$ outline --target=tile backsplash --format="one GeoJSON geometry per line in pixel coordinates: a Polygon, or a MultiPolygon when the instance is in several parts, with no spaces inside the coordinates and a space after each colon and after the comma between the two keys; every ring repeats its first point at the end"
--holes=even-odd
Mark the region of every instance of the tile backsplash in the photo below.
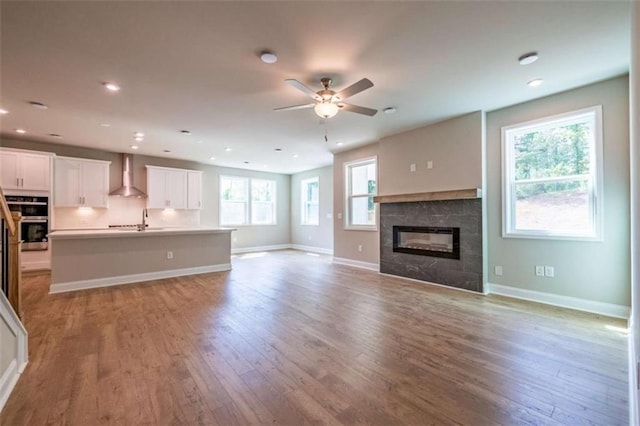
{"type": "MultiPolygon", "coordinates": [[[[114,197],[109,197],[109,208],[54,208],[52,229],[56,230],[65,229],[77,229],[106,228],[110,225],[131,225],[141,223],[142,219],[142,211],[146,204],[145,199],[114,197]]],[[[169,227],[198,226],[200,222],[200,210],[193,210],[154,209],[148,211],[147,223],[152,227],[169,227]]]]}

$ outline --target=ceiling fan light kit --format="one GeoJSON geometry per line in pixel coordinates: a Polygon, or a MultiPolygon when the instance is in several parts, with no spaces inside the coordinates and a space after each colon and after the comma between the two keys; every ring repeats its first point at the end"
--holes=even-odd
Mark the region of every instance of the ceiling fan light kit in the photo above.
{"type": "Polygon", "coordinates": [[[370,80],[364,78],[339,92],[334,91],[330,88],[332,80],[326,77],[321,79],[323,89],[316,92],[302,83],[294,79],[287,79],[285,82],[301,91],[313,99],[315,103],[278,108],[274,109],[277,111],[301,109],[313,107],[316,114],[320,117],[325,119],[333,117],[342,109],[348,111],[370,116],[374,116],[378,110],[344,103],[344,100],[369,88],[374,86],[370,80]]]}
{"type": "Polygon", "coordinates": [[[314,110],[319,117],[326,118],[330,118],[334,116],[338,113],[339,109],[338,105],[329,101],[324,101],[315,105],[314,110]]]}

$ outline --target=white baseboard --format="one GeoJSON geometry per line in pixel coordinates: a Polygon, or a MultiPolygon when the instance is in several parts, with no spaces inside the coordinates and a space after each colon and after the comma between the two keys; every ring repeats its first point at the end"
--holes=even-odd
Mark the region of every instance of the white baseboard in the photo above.
{"type": "Polygon", "coordinates": [[[629,320],[629,328],[630,332],[628,337],[629,379],[629,413],[630,425],[636,425],[640,424],[640,418],[638,402],[638,384],[639,379],[638,372],[638,364],[635,343],[635,330],[634,328],[635,322],[632,314],[629,320]]]}
{"type": "Polygon", "coordinates": [[[50,294],[104,287],[127,284],[160,279],[216,272],[231,270],[231,263],[224,264],[169,270],[145,273],[102,278],[69,282],[53,284],[50,287],[50,294]]]}
{"type": "Polygon", "coordinates": [[[540,303],[583,311],[599,314],[612,317],[627,319],[630,313],[630,308],[626,306],[607,303],[548,293],[491,283],[487,283],[488,293],[511,297],[540,303]]]}
{"type": "MultiPolygon", "coordinates": [[[[3,293],[0,292],[0,321],[4,322],[9,329],[11,334],[15,337],[15,346],[8,352],[15,354],[5,371],[0,371],[0,411],[2,410],[21,374],[24,370],[28,362],[28,334],[22,323],[16,314],[3,293]]],[[[4,340],[0,344],[3,346],[9,342],[4,340]]]]}
{"type": "Polygon", "coordinates": [[[309,246],[303,245],[293,244],[292,243],[291,248],[296,250],[315,253],[330,255],[332,256],[333,254],[333,250],[324,248],[309,246]]]}
{"type": "Polygon", "coordinates": [[[372,263],[366,262],[350,259],[345,258],[333,257],[333,263],[341,264],[344,265],[357,267],[372,270],[378,272],[379,270],[379,263],[372,263]]]}
{"type": "Polygon", "coordinates": [[[231,253],[234,254],[250,253],[257,252],[268,251],[279,250],[290,249],[292,244],[280,244],[278,245],[273,245],[259,246],[239,248],[235,248],[231,249],[231,253]]]}

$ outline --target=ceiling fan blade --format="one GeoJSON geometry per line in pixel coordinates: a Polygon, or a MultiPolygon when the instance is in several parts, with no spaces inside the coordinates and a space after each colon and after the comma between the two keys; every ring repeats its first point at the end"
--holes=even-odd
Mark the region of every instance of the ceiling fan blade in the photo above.
{"type": "Polygon", "coordinates": [[[314,91],[310,88],[302,83],[294,79],[286,79],[285,82],[291,86],[303,92],[312,98],[316,100],[321,100],[320,96],[314,91]]]}
{"type": "Polygon", "coordinates": [[[344,89],[336,94],[336,95],[340,100],[344,100],[371,87],[375,86],[368,78],[364,78],[359,81],[344,89]]]}
{"type": "Polygon", "coordinates": [[[344,110],[369,116],[375,116],[378,111],[375,109],[349,104],[343,103],[341,103],[337,106],[343,110],[344,110]]]}
{"type": "Polygon", "coordinates": [[[314,107],[316,105],[315,103],[311,103],[311,104],[298,105],[285,107],[275,108],[274,111],[293,110],[303,109],[310,108],[314,107]]]}

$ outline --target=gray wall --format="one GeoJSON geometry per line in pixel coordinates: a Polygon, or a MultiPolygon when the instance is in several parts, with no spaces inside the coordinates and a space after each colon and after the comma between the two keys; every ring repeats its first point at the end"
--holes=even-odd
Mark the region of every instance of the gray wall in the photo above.
{"type": "Polygon", "coordinates": [[[315,169],[291,175],[291,243],[295,245],[299,245],[319,248],[329,250],[333,250],[333,166],[315,169]],[[319,225],[301,225],[301,180],[318,176],[319,180],[319,225]]]}
{"type": "Polygon", "coordinates": [[[387,195],[482,187],[482,164],[481,160],[482,140],[482,114],[480,111],[384,138],[380,141],[379,160],[379,195],[387,195]],[[410,164],[416,164],[416,172],[410,172],[410,164]],[[432,161],[433,169],[427,169],[427,161],[432,161]]]}
{"type": "MultiPolygon", "coordinates": [[[[333,197],[334,215],[334,257],[370,263],[379,263],[379,232],[366,230],[344,230],[345,196],[344,163],[379,155],[379,144],[375,143],[334,155],[333,181],[334,185],[333,197]],[[358,252],[358,244],[363,246],[362,252],[358,252]]],[[[380,179],[380,174],[378,169],[378,182],[380,179]]],[[[379,224],[379,210],[377,222],[379,224]]]]}
{"type": "Polygon", "coordinates": [[[628,78],[624,76],[566,92],[487,113],[487,186],[486,191],[487,205],[489,257],[489,282],[526,289],[628,306],[630,302],[629,203],[629,119],[628,78]],[[592,106],[603,105],[604,161],[604,242],[591,242],[502,238],[501,156],[501,127],[592,106]],[[534,273],[535,264],[555,266],[555,278],[536,277],[534,273]],[[503,265],[503,276],[494,276],[494,265],[503,265]]]}
{"type": "Polygon", "coordinates": [[[338,218],[338,213],[344,214],[344,163],[376,155],[378,156],[378,194],[383,195],[482,187],[483,112],[476,112],[384,138],[379,142],[334,155],[334,256],[344,258],[372,263],[379,263],[379,232],[344,230],[344,220],[338,218]],[[416,163],[416,171],[411,173],[410,168],[411,163],[416,163]],[[433,169],[427,169],[427,161],[433,161],[433,169]],[[356,251],[359,244],[363,245],[363,252],[356,251]]]}
{"type": "Polygon", "coordinates": [[[630,369],[629,367],[631,398],[635,395],[636,399],[631,401],[631,423],[638,422],[638,407],[640,403],[638,399],[638,378],[636,369],[640,358],[640,3],[634,1],[633,8],[631,47],[630,93],[631,99],[630,105],[631,111],[631,188],[632,206],[631,210],[632,246],[632,258],[631,262],[632,274],[632,306],[630,322],[631,335],[635,357],[630,357],[630,369]]]}
{"type": "MultiPolygon", "coordinates": [[[[232,248],[238,248],[290,244],[290,179],[289,175],[220,167],[188,161],[141,155],[134,155],[134,185],[146,192],[146,172],[145,165],[150,165],[198,170],[203,171],[203,206],[200,216],[202,225],[219,226],[219,178],[220,174],[263,178],[277,181],[277,224],[261,226],[240,226],[232,235],[232,248]]],[[[3,138],[0,142],[0,146],[5,147],[51,152],[64,156],[111,161],[110,172],[110,189],[115,190],[121,185],[122,177],[121,156],[117,153],[79,147],[22,140],[3,138]]]]}

